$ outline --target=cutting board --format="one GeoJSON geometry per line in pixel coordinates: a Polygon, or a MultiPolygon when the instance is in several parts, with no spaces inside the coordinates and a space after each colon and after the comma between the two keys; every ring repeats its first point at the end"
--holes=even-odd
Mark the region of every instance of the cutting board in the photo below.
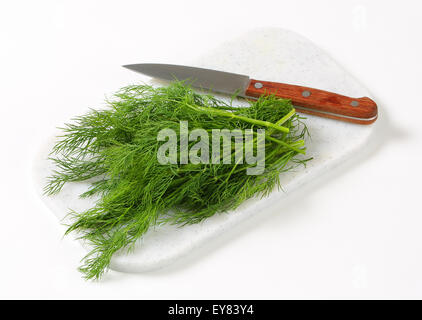
{"type": "MultiPolygon", "coordinates": [[[[375,124],[364,126],[307,115],[306,121],[311,137],[307,142],[307,156],[314,158],[305,167],[299,167],[293,172],[283,174],[281,180],[283,189],[272,193],[265,199],[254,198],[247,201],[234,211],[216,215],[201,223],[180,228],[175,226],[162,226],[151,229],[137,244],[132,253],[120,252],[113,257],[110,265],[111,269],[126,272],[143,272],[167,266],[199,250],[207,250],[207,243],[211,242],[223,233],[233,232],[234,228],[252,216],[259,214],[271,206],[283,203],[296,189],[353,157],[364,147],[374,130],[375,124]]],[[[307,39],[293,32],[280,29],[258,29],[246,33],[242,36],[222,44],[212,51],[192,62],[191,66],[204,67],[249,75],[251,78],[309,86],[354,97],[370,96],[369,92],[351,75],[342,68],[327,54],[307,39]]],[[[42,145],[34,162],[33,175],[37,191],[44,202],[61,221],[71,209],[80,211],[93,206],[93,200],[79,199],[78,195],[87,189],[88,183],[71,183],[65,186],[60,194],[50,197],[44,196],[41,189],[54,168],[51,162],[47,161],[47,157],[55,140],[53,136],[48,144],[42,145]]]]}

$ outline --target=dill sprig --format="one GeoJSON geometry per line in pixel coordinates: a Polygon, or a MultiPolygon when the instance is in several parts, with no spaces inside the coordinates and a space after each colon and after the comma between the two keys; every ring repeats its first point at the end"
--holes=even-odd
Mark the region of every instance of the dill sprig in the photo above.
{"type": "MultiPolygon", "coordinates": [[[[304,142],[307,130],[289,100],[280,99],[273,96],[264,96],[244,107],[233,106],[233,100],[226,102],[209,95],[199,94],[183,83],[177,82],[169,86],[157,88],[146,85],[136,85],[125,87],[115,94],[114,98],[107,101],[108,108],[101,110],[92,110],[85,115],[75,118],[73,122],[62,127],[63,132],[52,151],[51,160],[55,162],[57,168],[49,178],[45,190],[46,194],[59,193],[65,183],[97,178],[81,197],[98,196],[93,207],[83,212],[71,212],[72,223],[65,233],[76,232],[93,247],[84,259],[80,269],[88,279],[99,278],[107,269],[114,253],[120,250],[131,250],[137,241],[153,226],[164,223],[183,225],[198,223],[217,213],[230,211],[252,196],[266,196],[275,188],[280,187],[280,173],[289,171],[296,165],[307,161],[297,156],[305,153],[304,142]],[[265,144],[265,171],[259,175],[246,175],[246,169],[254,165],[245,163],[219,164],[160,164],[157,159],[157,151],[160,145],[156,135],[162,128],[169,128],[179,132],[180,121],[188,121],[190,129],[200,128],[210,132],[214,129],[266,129],[265,144]]],[[[189,148],[196,143],[189,141],[189,148]]]]}

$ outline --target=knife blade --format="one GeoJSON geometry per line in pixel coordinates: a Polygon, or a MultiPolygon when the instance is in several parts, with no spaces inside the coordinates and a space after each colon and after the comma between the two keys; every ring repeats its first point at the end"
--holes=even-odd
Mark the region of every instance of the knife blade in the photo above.
{"type": "Polygon", "coordinates": [[[227,94],[235,94],[247,98],[255,99],[263,95],[269,95],[273,94],[278,97],[291,100],[297,111],[327,118],[360,124],[370,124],[376,121],[378,114],[377,104],[371,99],[367,97],[354,98],[323,90],[297,85],[252,79],[246,75],[239,74],[209,69],[178,65],[164,64],[136,64],[124,65],[123,67],[146,75],[155,78],[172,81],[176,80],[181,81],[186,81],[192,86],[204,89],[227,94]]]}

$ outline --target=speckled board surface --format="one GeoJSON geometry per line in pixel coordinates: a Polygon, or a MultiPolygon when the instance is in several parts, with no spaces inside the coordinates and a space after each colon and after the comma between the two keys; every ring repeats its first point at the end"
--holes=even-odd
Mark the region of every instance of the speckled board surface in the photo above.
{"type": "MultiPolygon", "coordinates": [[[[164,267],[203,247],[222,233],[229,232],[237,225],[251,216],[259,213],[271,204],[280,203],[294,190],[316,177],[325,173],[362,148],[370,137],[376,124],[367,126],[357,125],[307,115],[307,124],[312,138],[307,144],[307,155],[314,158],[305,168],[301,167],[282,176],[283,191],[276,191],[264,199],[251,199],[232,212],[214,216],[200,224],[178,228],[174,226],[161,226],[151,230],[138,242],[134,251],[129,254],[122,252],[112,257],[111,269],[127,272],[142,272],[164,267]]],[[[344,70],[328,55],[307,39],[293,32],[280,29],[258,29],[247,33],[239,38],[223,43],[213,51],[191,63],[192,66],[204,67],[249,75],[252,78],[296,84],[317,88],[355,97],[370,96],[367,90],[360,83],[344,70]]],[[[88,183],[72,183],[65,186],[59,195],[48,197],[42,195],[42,189],[46,178],[54,168],[46,159],[54,141],[52,136],[51,143],[42,146],[34,162],[33,171],[34,180],[41,198],[58,218],[62,219],[70,209],[78,211],[91,206],[94,200],[79,199],[77,195],[87,189],[88,183]]]]}

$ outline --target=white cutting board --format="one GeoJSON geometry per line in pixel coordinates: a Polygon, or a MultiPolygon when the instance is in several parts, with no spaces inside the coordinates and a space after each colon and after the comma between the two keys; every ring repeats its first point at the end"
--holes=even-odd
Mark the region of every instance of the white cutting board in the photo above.
{"type": "MultiPolygon", "coordinates": [[[[307,156],[315,158],[305,168],[300,167],[294,172],[283,174],[282,179],[283,191],[274,191],[269,197],[262,199],[251,199],[240,206],[237,210],[212,217],[200,224],[179,228],[175,226],[161,226],[150,230],[137,245],[134,251],[128,254],[121,252],[112,257],[111,269],[127,272],[142,272],[164,267],[196,250],[206,250],[206,243],[214,239],[224,232],[229,232],[247,218],[264,211],[267,207],[276,203],[282,203],[294,190],[318,176],[327,172],[362,149],[370,137],[376,124],[364,126],[311,116],[307,116],[306,122],[312,138],[307,140],[307,156]]],[[[190,64],[194,66],[210,68],[249,75],[251,78],[296,84],[322,89],[354,97],[370,96],[366,88],[344,70],[329,56],[310,41],[295,33],[280,29],[257,29],[231,41],[222,44],[213,51],[190,64]]],[[[65,186],[59,195],[49,197],[42,195],[42,188],[54,167],[46,159],[54,141],[52,136],[51,144],[42,146],[33,166],[34,179],[40,196],[45,203],[59,219],[63,219],[70,209],[78,211],[88,208],[93,205],[93,200],[79,199],[78,195],[87,189],[88,183],[72,183],[65,186]]]]}

